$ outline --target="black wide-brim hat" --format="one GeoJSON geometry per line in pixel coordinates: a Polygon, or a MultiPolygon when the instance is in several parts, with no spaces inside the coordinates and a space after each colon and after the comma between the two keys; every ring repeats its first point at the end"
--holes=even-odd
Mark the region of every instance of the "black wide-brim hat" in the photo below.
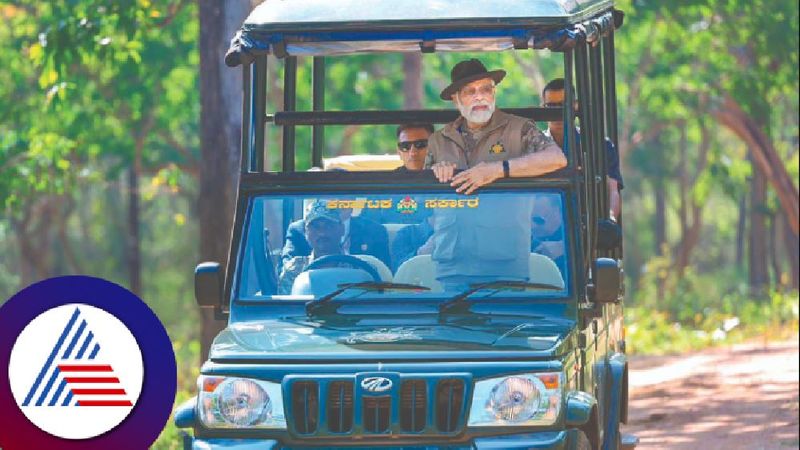
{"type": "Polygon", "coordinates": [[[501,69],[500,70],[488,71],[482,62],[477,59],[471,59],[460,62],[454,66],[451,72],[451,84],[444,89],[440,94],[440,98],[444,100],[451,100],[452,95],[456,93],[463,86],[477,80],[485,78],[491,78],[498,85],[506,75],[506,71],[501,69]]]}

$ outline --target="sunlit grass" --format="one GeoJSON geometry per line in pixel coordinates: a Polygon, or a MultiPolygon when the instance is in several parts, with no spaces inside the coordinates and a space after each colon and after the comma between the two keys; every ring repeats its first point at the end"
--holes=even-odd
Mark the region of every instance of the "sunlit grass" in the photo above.
{"type": "Polygon", "coordinates": [[[626,341],[628,352],[632,354],[650,354],[655,355],[686,352],[715,346],[739,343],[747,340],[760,339],[767,341],[787,340],[797,336],[799,327],[798,322],[798,294],[794,293],[774,293],[767,299],[756,299],[737,296],[734,302],[722,302],[717,306],[706,306],[689,318],[680,318],[665,310],[653,310],[648,307],[631,307],[626,309],[626,341]]]}

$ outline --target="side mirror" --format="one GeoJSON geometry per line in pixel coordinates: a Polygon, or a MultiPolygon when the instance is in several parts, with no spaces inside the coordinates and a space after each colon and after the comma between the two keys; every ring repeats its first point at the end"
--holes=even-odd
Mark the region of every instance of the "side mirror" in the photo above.
{"type": "Polygon", "coordinates": [[[594,301],[598,303],[615,303],[619,300],[622,284],[622,271],[617,261],[610,258],[598,258],[595,265],[594,288],[594,301]]]}
{"type": "Polygon", "coordinates": [[[220,264],[216,262],[203,262],[198,265],[195,270],[195,295],[197,303],[200,307],[217,307],[221,305],[222,295],[222,277],[220,271],[220,264]]]}

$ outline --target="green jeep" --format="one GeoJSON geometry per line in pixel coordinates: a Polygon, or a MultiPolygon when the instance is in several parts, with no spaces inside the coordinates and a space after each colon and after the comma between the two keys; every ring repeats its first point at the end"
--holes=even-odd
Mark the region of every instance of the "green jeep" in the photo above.
{"type": "Polygon", "coordinates": [[[185,449],[385,448],[390,449],[618,449],[624,445],[618,426],[627,418],[627,363],[623,327],[621,246],[598,245],[609,217],[604,144],[617,139],[614,73],[614,30],[622,25],[622,14],[607,0],[501,0],[490,2],[383,0],[364,1],[270,0],[256,8],[233,40],[225,62],[244,71],[244,97],[241,174],[228,264],[202,263],[194,272],[197,303],[227,317],[228,325],[215,339],[198,381],[198,395],[177,409],[175,423],[193,432],[185,434],[185,449]],[[324,108],[326,60],[368,53],[537,51],[541,49],[562,53],[564,73],[567,106],[580,99],[580,111],[562,107],[502,108],[506,112],[538,121],[564,120],[566,168],[535,178],[503,178],[465,196],[435,178],[432,171],[344,170],[296,171],[296,127],[310,127],[313,134],[308,150],[313,166],[323,167],[325,126],[390,125],[414,122],[447,123],[459,117],[454,109],[329,111],[324,108]],[[282,62],[283,102],[281,111],[268,111],[267,54],[282,62]],[[403,260],[391,249],[414,232],[422,235],[431,252],[416,251],[403,260]],[[298,58],[313,58],[311,89],[298,89],[298,58]],[[281,131],[280,152],[267,148],[266,130],[281,131]],[[346,250],[315,258],[313,251],[326,243],[346,250]],[[297,111],[298,92],[308,92],[309,111],[297,111]],[[557,244],[557,255],[538,252],[541,240],[557,244]],[[268,171],[267,155],[281,161],[281,171],[268,171]],[[576,123],[580,122],[582,146],[577,147],[576,123]],[[349,237],[361,239],[359,245],[342,245],[349,237]]]}

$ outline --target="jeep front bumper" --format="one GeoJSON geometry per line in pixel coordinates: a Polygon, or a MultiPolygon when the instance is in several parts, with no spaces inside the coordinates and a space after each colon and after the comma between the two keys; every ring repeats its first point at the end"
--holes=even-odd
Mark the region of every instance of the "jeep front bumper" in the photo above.
{"type": "Polygon", "coordinates": [[[317,446],[311,445],[285,445],[278,441],[272,440],[242,439],[219,439],[211,438],[207,439],[186,437],[184,450],[305,450],[318,449],[341,450],[385,449],[408,450],[511,450],[536,449],[571,450],[577,448],[577,429],[558,432],[546,432],[475,438],[468,443],[450,444],[445,443],[435,444],[401,445],[377,442],[363,443],[358,445],[333,447],[328,445],[317,446]]]}

